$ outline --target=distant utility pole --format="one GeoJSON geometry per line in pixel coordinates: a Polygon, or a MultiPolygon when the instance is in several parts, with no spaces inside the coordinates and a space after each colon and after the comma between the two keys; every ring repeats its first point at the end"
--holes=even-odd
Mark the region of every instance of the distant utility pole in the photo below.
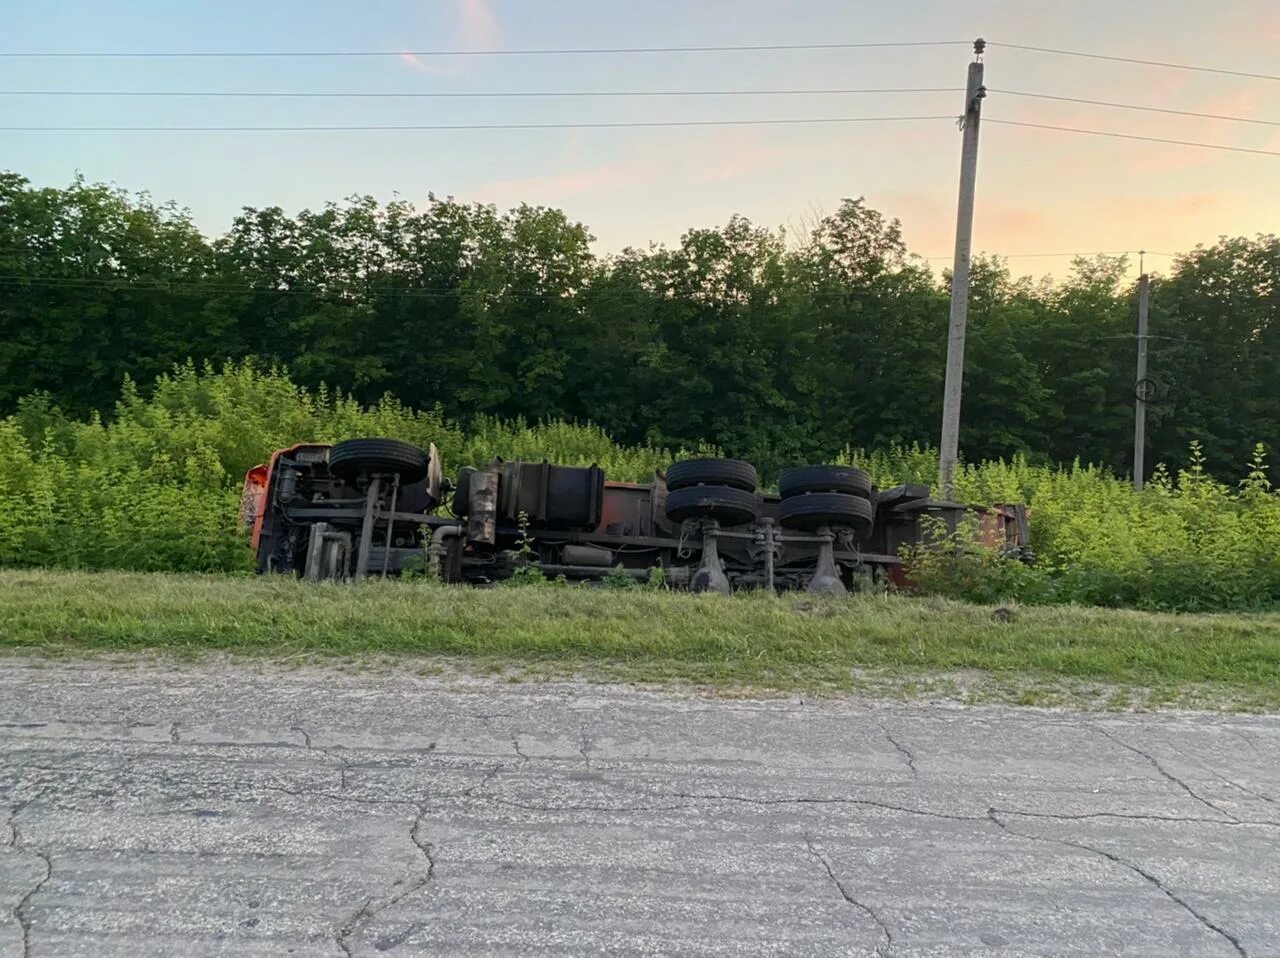
{"type": "Polygon", "coordinates": [[[957,221],[951,293],[949,329],[940,450],[939,486],[942,498],[948,500],[954,497],[954,474],[958,459],[958,441],[964,365],[964,356],[970,273],[970,263],[981,106],[985,93],[983,84],[984,68],[982,56],[986,42],[980,38],[974,41],[975,61],[969,64],[966,89],[957,221]]]}
{"type": "Polygon", "coordinates": [[[1139,278],[1137,349],[1137,364],[1135,384],[1135,411],[1133,473],[1134,490],[1142,491],[1144,485],[1145,455],[1146,404],[1149,397],[1151,384],[1147,377],[1149,292],[1149,276],[1143,271],[1139,278]]]}

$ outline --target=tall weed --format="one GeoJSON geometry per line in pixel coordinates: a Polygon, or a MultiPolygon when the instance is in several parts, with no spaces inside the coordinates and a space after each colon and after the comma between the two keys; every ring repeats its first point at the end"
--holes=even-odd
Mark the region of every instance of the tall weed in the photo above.
{"type": "MultiPolygon", "coordinates": [[[[595,425],[558,421],[535,424],[482,417],[467,425],[447,420],[439,409],[413,410],[389,395],[369,408],[330,390],[303,390],[283,372],[240,362],[217,369],[187,364],[159,378],[146,394],[127,380],[112,416],[73,421],[45,397],[32,396],[0,425],[0,566],[243,572],[252,564],[236,519],[241,475],[276,449],[301,441],[333,442],[361,436],[389,436],[422,445],[436,443],[448,475],[464,464],[483,465],[495,457],[602,466],[611,479],[645,482],[677,457],[717,454],[713,447],[679,450],[619,445],[595,425]]],[[[951,548],[910,556],[918,584],[929,591],[980,601],[1065,602],[1175,610],[1260,609],[1280,605],[1280,498],[1273,487],[1264,448],[1240,467],[1245,479],[1232,486],[1206,473],[1200,447],[1193,445],[1183,469],[1158,468],[1142,494],[1110,471],[1077,462],[1063,468],[1032,463],[1026,456],[963,465],[956,476],[957,498],[973,503],[1022,502],[1030,504],[1035,566],[1020,565],[976,546],[972,537],[950,543],[951,548]]],[[[905,482],[933,483],[937,470],[937,450],[919,446],[893,446],[878,451],[847,449],[840,461],[862,464],[881,488],[905,482]]]]}

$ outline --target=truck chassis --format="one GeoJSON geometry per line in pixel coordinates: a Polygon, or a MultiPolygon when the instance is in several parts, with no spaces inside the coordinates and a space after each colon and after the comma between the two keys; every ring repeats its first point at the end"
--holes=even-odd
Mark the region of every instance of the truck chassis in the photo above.
{"type": "Polygon", "coordinates": [[[982,539],[1018,558],[1030,555],[1027,510],[1018,504],[978,507],[933,500],[926,486],[906,485],[878,491],[857,467],[809,466],[785,473],[779,495],[756,492],[754,468],[734,460],[690,460],[656,473],[648,484],[608,481],[602,469],[496,459],[483,469],[463,468],[451,483],[443,478],[437,453],[390,440],[370,439],[337,444],[300,444],[280,451],[246,475],[242,517],[250,529],[259,572],[298,575],[310,580],[360,580],[368,577],[424,573],[447,583],[491,585],[534,570],[546,577],[587,583],[611,579],[661,580],[673,588],[724,593],[745,589],[792,590],[839,593],[894,584],[907,588],[901,555],[906,548],[937,541],[939,531],[954,532],[966,517],[976,517],[982,539]]]}

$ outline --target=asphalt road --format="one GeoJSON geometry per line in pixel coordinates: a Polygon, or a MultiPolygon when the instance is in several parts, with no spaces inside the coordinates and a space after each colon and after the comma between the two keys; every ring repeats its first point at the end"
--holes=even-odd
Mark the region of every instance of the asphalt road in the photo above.
{"type": "Polygon", "coordinates": [[[497,680],[221,666],[135,667],[0,661],[0,955],[752,954],[855,955],[1276,955],[1280,947],[1280,718],[1238,716],[1084,714],[1056,711],[836,702],[722,700],[582,684],[516,685],[497,680]]]}

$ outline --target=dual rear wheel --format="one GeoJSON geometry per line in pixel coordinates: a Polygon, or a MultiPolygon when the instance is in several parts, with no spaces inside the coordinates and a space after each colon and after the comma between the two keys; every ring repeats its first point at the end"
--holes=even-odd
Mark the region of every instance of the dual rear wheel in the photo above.
{"type": "Polygon", "coordinates": [[[780,519],[784,525],[803,530],[812,531],[825,526],[837,526],[851,528],[858,539],[870,533],[874,518],[874,507],[871,502],[872,488],[870,477],[865,471],[853,466],[815,465],[793,468],[783,472],[779,484],[781,498],[780,519]]]}
{"type": "Polygon", "coordinates": [[[758,478],[755,468],[750,463],[729,459],[703,458],[680,461],[674,464],[667,471],[667,490],[666,515],[672,522],[682,522],[688,519],[713,519],[726,526],[746,525],[756,520],[760,513],[760,500],[756,491],[758,478]]]}
{"type": "MultiPolygon", "coordinates": [[[[871,478],[865,471],[853,466],[811,465],[783,471],[779,485],[781,500],[778,516],[784,526],[811,532],[824,526],[849,527],[859,539],[869,533],[874,519],[871,478]]],[[[667,517],[675,523],[691,519],[714,519],[727,526],[745,525],[759,519],[762,504],[757,493],[758,476],[754,466],[737,459],[689,459],[672,465],[667,473],[667,517]]]]}

